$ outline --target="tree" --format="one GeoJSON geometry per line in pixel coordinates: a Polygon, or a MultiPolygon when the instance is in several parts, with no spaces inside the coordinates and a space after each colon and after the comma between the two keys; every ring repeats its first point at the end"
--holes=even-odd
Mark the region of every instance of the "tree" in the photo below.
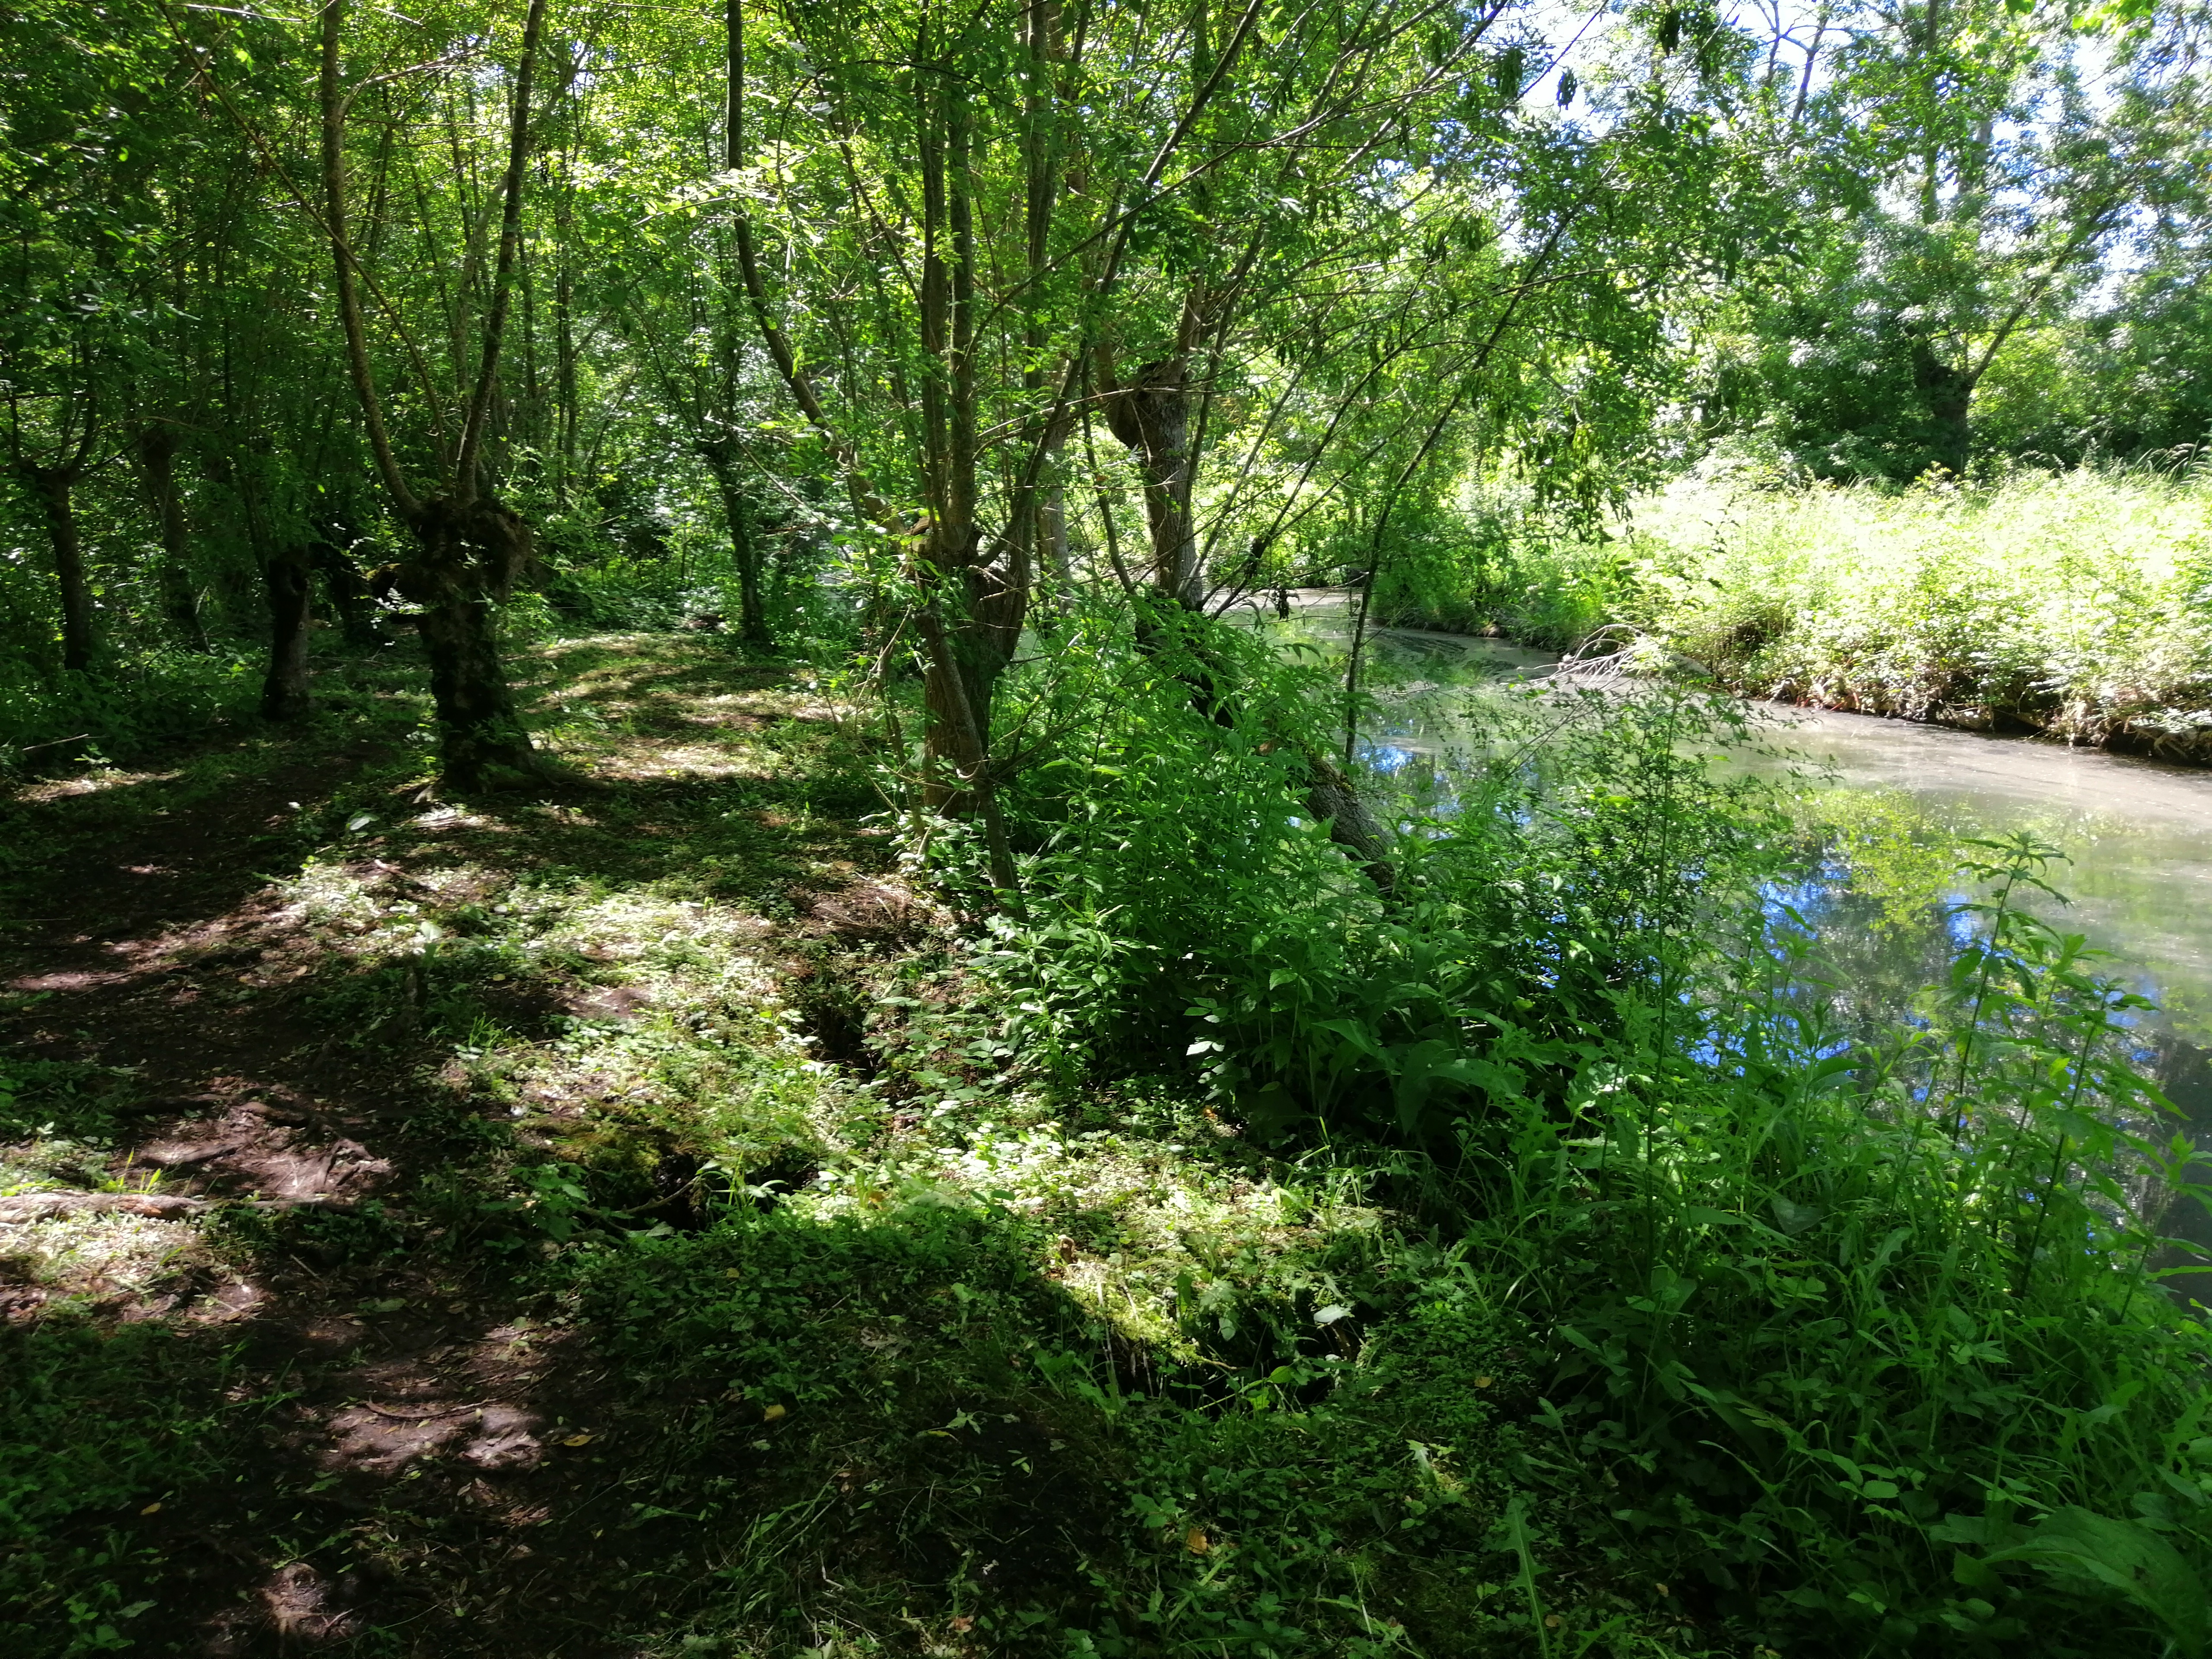
{"type": "Polygon", "coordinates": [[[142,340],[134,323],[156,302],[149,279],[161,258],[156,166],[177,122],[152,15],[136,4],[94,9],[43,3],[9,12],[4,22],[9,61],[22,67],[0,84],[8,143],[0,148],[0,394],[7,400],[7,466],[45,533],[58,604],[62,667],[73,672],[91,670],[101,651],[92,583],[76,517],[76,489],[112,458],[131,361],[142,340]]]}
{"type": "Polygon", "coordinates": [[[1823,8],[1821,33],[1833,36],[1824,81],[1808,73],[1790,97],[1790,173],[1802,193],[1804,264],[1769,296],[1754,326],[1762,339],[1763,374],[1786,441],[1825,471],[1911,477],[1932,465],[1963,474],[1972,459],[1974,397],[2022,332],[2057,325],[2096,285],[2100,263],[2169,190],[2178,160],[2203,140],[2190,129],[2194,95],[2147,56],[2127,51],[2118,13],[2104,17],[2106,70],[2092,76],[2076,45],[2087,24],[2066,10],[1992,0],[1920,0],[1920,3],[1823,8]]]}
{"type": "Polygon", "coordinates": [[[472,271],[481,219],[465,228],[459,251],[427,215],[416,226],[432,257],[465,251],[460,280],[446,296],[445,331],[456,373],[450,390],[430,382],[396,306],[384,309],[417,364],[417,388],[428,405],[437,485],[419,492],[403,465],[388,426],[362,300],[367,264],[352,235],[346,140],[349,95],[341,70],[345,0],[331,0],[322,11],[319,81],[323,220],[333,261],[335,294],[349,371],[380,481],[414,543],[412,553],[385,567],[375,580],[380,593],[396,592],[419,608],[418,626],[428,653],[446,780],[462,788],[540,775],[544,769],[519,720],[499,653],[495,608],[533,558],[530,526],[492,492],[488,473],[502,349],[514,299],[532,135],[532,94],[544,18],[545,0],[531,0],[511,74],[503,167],[477,212],[499,211],[496,247],[478,300],[472,271]]]}

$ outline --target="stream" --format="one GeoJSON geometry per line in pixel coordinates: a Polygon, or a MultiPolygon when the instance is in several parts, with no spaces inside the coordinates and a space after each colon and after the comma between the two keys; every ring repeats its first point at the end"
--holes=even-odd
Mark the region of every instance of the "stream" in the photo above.
{"type": "MultiPolygon", "coordinates": [[[[1985,735],[1874,716],[1758,703],[1754,708],[1762,751],[1729,761],[1813,792],[1815,816],[1847,816],[1856,805],[1879,803],[1941,835],[1989,836],[2026,830],[2068,855],[2048,876],[2071,902],[2037,906],[2045,919],[2110,955],[2104,970],[2160,1006],[2142,1024],[2139,1056],[2182,1114],[2203,1157],[2198,1168],[2212,1181],[2212,772],[2020,738],[1985,735]]],[[[1492,639],[1385,627],[1369,629],[1362,667],[1379,704],[1361,735],[1361,752],[1387,770],[1478,747],[1471,690],[1548,675],[1556,656],[1492,639]]],[[[1942,972],[1954,943],[1936,906],[1913,928],[1876,928],[1876,906],[1852,890],[1847,866],[1825,865],[1787,900],[1814,928],[1818,949],[1846,998],[1865,1010],[1891,1009],[1942,972]]],[[[1288,620],[1255,607],[1259,626],[1340,660],[1350,643],[1350,612],[1343,593],[1311,590],[1295,595],[1288,620]]],[[[2168,1209],[2166,1228],[2212,1246],[2212,1218],[2193,1202],[2168,1209]]],[[[2188,1292],[2212,1302],[2212,1273],[2191,1276],[2188,1292]]],[[[1944,896],[1954,902],[1972,896],[1960,884],[1944,896]]]]}

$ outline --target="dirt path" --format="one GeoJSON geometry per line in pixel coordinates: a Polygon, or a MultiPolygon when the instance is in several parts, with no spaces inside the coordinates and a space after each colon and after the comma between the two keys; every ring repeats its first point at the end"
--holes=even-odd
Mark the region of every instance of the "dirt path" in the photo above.
{"type": "MultiPolygon", "coordinates": [[[[594,785],[543,801],[428,805],[413,798],[404,756],[377,732],[272,758],[218,754],[178,775],[91,778],[33,792],[16,805],[15,832],[52,851],[25,885],[30,914],[0,940],[0,1037],[33,1085],[57,1078],[59,1125],[17,1145],[0,1182],[0,1301],[11,1356],[36,1373],[62,1329],[155,1324],[174,1334],[177,1389],[216,1418],[197,1478],[71,1518],[82,1553],[108,1544],[107,1602],[68,1613],[67,1552],[27,1594],[34,1640],[136,1641],[140,1650],[242,1654],[331,1645],[374,1630],[413,1653],[599,1654],[641,1613],[616,1492],[627,1421],[644,1410],[614,1397],[584,1334],[540,1323],[532,1249],[454,1249],[448,1231],[528,1200],[501,1197],[512,1105],[455,1082],[452,1029],[436,1030],[437,933],[515,868],[621,854],[651,863],[709,806],[725,821],[733,776],[773,795],[777,769],[756,734],[787,721],[782,677],[669,647],[641,665],[611,653],[556,665],[631,691],[636,740],[599,744],[594,785]],[[302,891],[338,883],[354,908],[420,934],[375,951],[302,891]],[[396,980],[398,1013],[364,1035],[343,998],[396,980]],[[385,835],[328,833],[366,816],[393,827],[385,835]]],[[[515,1024],[580,1017],[633,1021],[653,1005],[651,988],[598,984],[572,967],[524,986],[477,985],[481,1006],[515,1024]]],[[[852,870],[775,846],[750,874],[793,927],[809,921],[791,895],[810,890],[834,916],[869,903],[852,870]]],[[[813,838],[867,854],[848,825],[831,820],[813,838]]]]}

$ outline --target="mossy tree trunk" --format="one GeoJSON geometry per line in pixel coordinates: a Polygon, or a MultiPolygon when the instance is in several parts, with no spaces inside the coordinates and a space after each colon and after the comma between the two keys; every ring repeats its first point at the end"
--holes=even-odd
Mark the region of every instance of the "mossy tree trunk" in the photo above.
{"type": "Polygon", "coordinates": [[[413,556],[382,568],[371,580],[379,598],[393,592],[418,607],[415,619],[429,659],[431,688],[440,729],[441,771],[446,781],[461,790],[492,787],[543,777],[548,770],[519,718],[499,646],[496,611],[533,556],[527,523],[499,502],[483,500],[464,505],[441,496],[423,503],[410,524],[417,548],[413,556]]]}

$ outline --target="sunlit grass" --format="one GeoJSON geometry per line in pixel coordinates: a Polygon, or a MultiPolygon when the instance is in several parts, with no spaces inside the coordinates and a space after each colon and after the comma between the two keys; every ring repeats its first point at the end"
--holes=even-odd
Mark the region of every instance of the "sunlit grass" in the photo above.
{"type": "Polygon", "coordinates": [[[1508,629],[1565,646],[1605,622],[1641,623],[1746,693],[1968,726],[2028,726],[2082,743],[2116,742],[2175,756],[2212,757],[2212,477],[2085,468],[2059,474],[2021,471],[1987,486],[1933,483],[1901,491],[1873,486],[1788,486],[1734,473],[1690,478],[1635,503],[1615,541],[1523,546],[1486,601],[1508,629]]]}

